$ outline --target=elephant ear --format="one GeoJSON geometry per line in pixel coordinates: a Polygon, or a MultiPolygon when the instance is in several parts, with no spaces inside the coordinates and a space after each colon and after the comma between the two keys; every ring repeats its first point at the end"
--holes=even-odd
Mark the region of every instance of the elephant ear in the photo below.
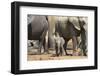
{"type": "Polygon", "coordinates": [[[81,30],[78,19],[77,17],[69,17],[69,20],[74,26],[77,30],[81,30]]]}

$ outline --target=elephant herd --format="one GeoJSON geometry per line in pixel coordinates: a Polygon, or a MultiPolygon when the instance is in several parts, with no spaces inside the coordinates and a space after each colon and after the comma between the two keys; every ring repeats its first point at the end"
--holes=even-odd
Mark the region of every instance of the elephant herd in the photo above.
{"type": "MultiPolygon", "coordinates": [[[[88,55],[86,54],[87,50],[87,17],[75,16],[65,16],[67,17],[63,16],[42,16],[28,15],[28,40],[38,40],[39,42],[39,48],[38,53],[41,54],[42,46],[44,49],[44,53],[49,53],[49,49],[54,49],[56,53],[56,56],[63,55],[71,55],[71,56],[75,55],[76,52],[79,47],[83,53],[84,56],[88,55]],[[68,49],[67,45],[70,40],[72,40],[72,48],[69,49],[73,50],[73,53],[72,54],[68,54],[67,49],[68,49]]],[[[32,46],[32,43],[31,44],[32,46]]]]}

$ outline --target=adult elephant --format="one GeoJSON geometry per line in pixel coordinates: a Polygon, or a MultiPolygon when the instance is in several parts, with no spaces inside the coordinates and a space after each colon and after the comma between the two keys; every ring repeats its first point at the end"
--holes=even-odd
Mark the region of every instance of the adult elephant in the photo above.
{"type": "MultiPolygon", "coordinates": [[[[67,50],[67,44],[70,39],[72,39],[73,46],[72,50],[73,48],[73,55],[75,51],[76,53],[76,51],[78,47],[78,42],[77,37],[81,35],[81,40],[85,40],[82,38],[86,38],[83,36],[87,36],[84,34],[85,31],[83,27],[83,25],[86,23],[79,19],[81,18],[78,17],[63,17],[57,16],[59,17],[55,17],[55,22],[53,19],[53,23],[56,23],[52,26],[54,27],[55,25],[55,28],[51,28],[55,30],[55,32],[59,33],[60,37],[63,37],[65,41],[65,42],[64,46],[63,44],[66,55],[69,55],[66,50],[67,50]]],[[[51,36],[50,34],[49,40],[53,41],[53,39],[51,39],[52,34],[51,36]]],[[[84,43],[85,43],[85,41],[81,42],[84,43]]],[[[84,46],[84,44],[81,45],[84,46]]],[[[51,21],[50,23],[52,23],[51,21]]]]}
{"type": "Polygon", "coordinates": [[[83,49],[83,53],[86,57],[86,51],[85,53],[86,48],[86,44],[85,46],[86,40],[86,36],[85,32],[86,32],[83,26],[85,25],[85,22],[80,20],[80,18],[78,17],[70,17],[64,21],[59,21],[61,20],[57,21],[55,28],[56,30],[55,31],[59,33],[60,36],[64,38],[65,42],[64,47],[64,49],[67,56],[68,54],[66,50],[67,48],[67,44],[70,39],[72,39],[73,46],[72,50],[73,48],[73,55],[75,55],[75,53],[78,48],[78,43],[79,45],[77,37],[79,37],[80,35],[81,41],[81,45],[80,43],[81,47],[82,51],[83,49]],[[78,26],[76,29],[76,24],[78,26]]]}
{"type": "Polygon", "coordinates": [[[47,52],[47,47],[45,41],[46,39],[45,38],[48,28],[48,23],[46,17],[47,16],[34,16],[30,15],[31,18],[28,24],[28,40],[39,40],[39,54],[41,54],[42,45],[44,48],[44,52],[47,52]]]}

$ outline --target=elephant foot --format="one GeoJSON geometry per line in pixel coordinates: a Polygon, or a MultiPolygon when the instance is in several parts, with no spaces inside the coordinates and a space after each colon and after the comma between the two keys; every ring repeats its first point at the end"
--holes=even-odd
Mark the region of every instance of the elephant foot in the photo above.
{"type": "Polygon", "coordinates": [[[85,53],[82,55],[87,56],[87,54],[85,53]]]}
{"type": "Polygon", "coordinates": [[[60,57],[60,53],[56,53],[57,58],[59,55],[60,57]]]}
{"type": "Polygon", "coordinates": [[[59,57],[61,55],[58,54],[55,56],[59,57]]]}

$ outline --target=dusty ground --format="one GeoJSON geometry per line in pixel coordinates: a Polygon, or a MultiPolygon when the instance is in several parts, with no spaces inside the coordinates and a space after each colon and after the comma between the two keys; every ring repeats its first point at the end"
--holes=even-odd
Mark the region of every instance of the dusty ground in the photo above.
{"type": "MultiPolygon", "coordinates": [[[[67,55],[59,56],[55,56],[55,54],[52,50],[51,53],[52,54],[42,54],[40,55],[32,54],[32,52],[28,52],[27,60],[30,61],[36,60],[34,61],[39,60],[57,60],[70,59],[83,59],[88,57],[86,56],[65,56],[67,55]]],[[[72,50],[68,50],[66,51],[70,54],[72,54],[72,50]]],[[[78,54],[80,50],[77,50],[77,52],[78,54]]],[[[36,49],[35,48],[35,50],[36,50],[36,49]]],[[[49,51],[50,51],[50,50],[49,49],[49,51]]]]}
{"type": "MultiPolygon", "coordinates": [[[[41,60],[57,60],[70,59],[83,59],[88,57],[86,56],[81,56],[83,55],[79,56],[78,55],[76,56],[65,56],[65,55],[57,57],[58,56],[54,56],[55,52],[55,49],[54,52],[51,48],[51,50],[49,49],[50,54],[45,54],[39,55],[37,54],[38,50],[39,49],[29,48],[28,47],[28,52],[27,59],[28,61],[32,61],[36,60],[34,61],[41,60]],[[30,51],[29,52],[29,50],[30,50],[30,51]]],[[[68,48],[71,48],[72,47],[72,43],[70,39],[68,46],[68,48]]],[[[70,54],[74,53],[73,52],[73,50],[65,50],[70,54]]],[[[80,49],[78,49],[77,52],[78,54],[80,51],[80,49]]],[[[43,48],[42,51],[43,53],[43,48]]]]}
{"type": "Polygon", "coordinates": [[[61,56],[57,57],[57,56],[54,57],[50,54],[46,54],[48,55],[28,55],[28,61],[39,60],[57,60],[70,59],[83,59],[88,57],[85,56],[61,56]]]}

